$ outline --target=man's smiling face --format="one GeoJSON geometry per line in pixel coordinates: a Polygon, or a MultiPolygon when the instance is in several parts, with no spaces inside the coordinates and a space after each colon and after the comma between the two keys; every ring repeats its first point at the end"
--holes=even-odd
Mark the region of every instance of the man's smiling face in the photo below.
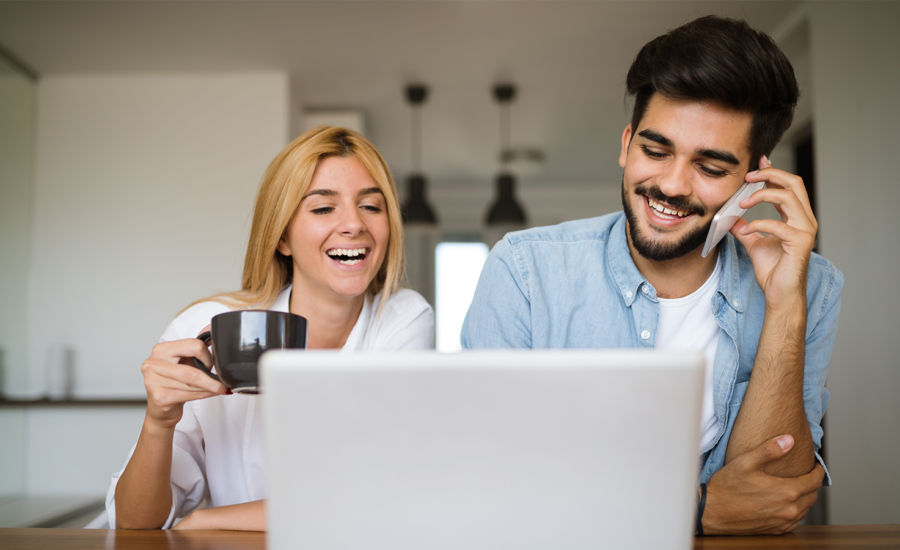
{"type": "Polygon", "coordinates": [[[631,245],[640,255],[650,260],[663,261],[678,258],[693,252],[698,254],[704,242],[714,215],[743,182],[750,163],[748,143],[752,122],[752,115],[704,102],[668,99],[657,93],[651,99],[636,131],[629,124],[622,136],[622,148],[619,161],[624,170],[622,194],[623,206],[628,222],[631,245]]]}

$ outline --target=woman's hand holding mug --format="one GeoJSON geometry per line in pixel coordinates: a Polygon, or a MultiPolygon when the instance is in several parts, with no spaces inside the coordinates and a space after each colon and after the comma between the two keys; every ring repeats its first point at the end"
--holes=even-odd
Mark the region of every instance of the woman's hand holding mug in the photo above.
{"type": "Polygon", "coordinates": [[[142,367],[148,399],[148,416],[158,428],[172,429],[182,417],[185,402],[226,394],[231,392],[253,394],[259,393],[258,361],[261,354],[270,349],[303,349],[306,345],[308,326],[306,319],[298,315],[285,312],[263,310],[238,310],[215,315],[210,325],[204,328],[198,337],[157,344],[142,367]],[[207,347],[211,342],[213,346],[213,354],[207,347]],[[217,374],[210,372],[214,364],[217,374]]]}
{"type": "Polygon", "coordinates": [[[185,368],[186,365],[193,367],[192,358],[196,358],[208,366],[213,364],[213,356],[203,342],[195,337],[176,341],[159,343],[155,345],[149,358],[141,366],[148,402],[147,416],[160,428],[171,429],[181,420],[184,402],[226,394],[227,387],[196,368],[185,368]]]}

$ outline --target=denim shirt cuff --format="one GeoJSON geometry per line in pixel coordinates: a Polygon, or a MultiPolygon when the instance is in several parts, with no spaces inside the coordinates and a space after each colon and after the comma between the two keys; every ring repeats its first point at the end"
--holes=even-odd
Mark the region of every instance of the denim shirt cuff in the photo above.
{"type": "Polygon", "coordinates": [[[817,462],[822,465],[825,471],[825,475],[823,480],[822,487],[828,487],[832,485],[832,481],[827,467],[825,464],[823,459],[819,453],[816,450],[814,453],[816,461],[817,462]]]}

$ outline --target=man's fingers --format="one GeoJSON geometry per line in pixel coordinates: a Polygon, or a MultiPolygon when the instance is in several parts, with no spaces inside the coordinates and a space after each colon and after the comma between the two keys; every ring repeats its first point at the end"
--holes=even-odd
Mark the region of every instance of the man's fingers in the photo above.
{"type": "Polygon", "coordinates": [[[817,502],[818,498],[818,490],[805,494],[797,501],[798,505],[801,510],[801,515],[794,519],[798,521],[803,518],[807,514],[809,509],[817,502]]]}
{"type": "Polygon", "coordinates": [[[795,194],[809,217],[817,228],[818,225],[813,214],[808,194],[803,180],[798,176],[772,167],[770,163],[765,158],[765,162],[761,159],[759,170],[747,174],[745,178],[747,182],[755,182],[766,181],[769,188],[781,188],[789,190],[795,194]]]}
{"type": "Polygon", "coordinates": [[[825,474],[824,467],[817,462],[812,471],[807,474],[793,479],[799,483],[799,487],[803,494],[815,493],[822,486],[825,474]]]}
{"type": "Polygon", "coordinates": [[[764,189],[757,191],[740,203],[740,207],[749,209],[763,202],[774,205],[779,212],[783,217],[782,221],[796,227],[814,232],[816,228],[808,212],[804,207],[798,197],[788,190],[774,189],[764,189]]]}
{"type": "Polygon", "coordinates": [[[739,233],[735,233],[736,236],[743,234],[749,235],[761,233],[766,233],[774,236],[779,239],[790,248],[797,250],[812,250],[815,241],[815,237],[812,233],[793,227],[778,220],[768,219],[760,219],[752,222],[741,228],[739,233]]]}
{"type": "Polygon", "coordinates": [[[783,457],[793,447],[794,441],[793,436],[786,434],[768,440],[764,442],[756,448],[745,453],[736,459],[744,461],[744,466],[750,469],[761,469],[767,464],[783,457]]]}
{"type": "Polygon", "coordinates": [[[732,234],[746,249],[750,250],[756,242],[764,238],[761,234],[754,232],[744,234],[742,229],[750,224],[744,219],[740,217],[730,230],[732,234]]]}

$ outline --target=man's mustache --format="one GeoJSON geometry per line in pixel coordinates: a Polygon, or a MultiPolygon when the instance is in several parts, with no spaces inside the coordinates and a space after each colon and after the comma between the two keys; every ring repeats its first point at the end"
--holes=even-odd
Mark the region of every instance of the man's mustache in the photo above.
{"type": "Polygon", "coordinates": [[[634,190],[635,194],[646,196],[656,201],[665,203],[677,209],[702,216],[706,214],[706,209],[701,205],[693,203],[684,198],[674,197],[670,197],[661,192],[660,188],[655,185],[650,185],[638,184],[634,190]]]}

